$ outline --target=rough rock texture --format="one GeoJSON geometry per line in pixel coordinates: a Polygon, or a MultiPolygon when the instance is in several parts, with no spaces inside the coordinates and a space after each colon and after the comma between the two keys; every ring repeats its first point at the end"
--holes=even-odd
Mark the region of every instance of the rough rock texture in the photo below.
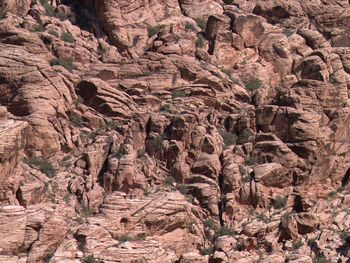
{"type": "Polygon", "coordinates": [[[240,262],[347,262],[350,256],[349,184],[350,180],[349,151],[350,109],[348,95],[350,84],[350,2],[343,0],[263,0],[219,0],[113,1],[109,0],[61,1],[2,0],[0,4],[0,262],[155,262],[187,263],[240,262]]]}

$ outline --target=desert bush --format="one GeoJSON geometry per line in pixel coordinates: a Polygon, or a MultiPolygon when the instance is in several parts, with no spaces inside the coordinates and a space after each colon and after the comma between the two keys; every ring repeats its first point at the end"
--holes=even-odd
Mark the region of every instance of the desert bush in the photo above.
{"type": "Polygon", "coordinates": [[[273,201],[273,207],[276,209],[281,209],[285,207],[287,203],[287,197],[277,196],[273,201]]]}
{"type": "Polygon", "coordinates": [[[0,20],[4,18],[5,18],[6,12],[4,11],[0,8],[0,20]]]}
{"type": "Polygon", "coordinates": [[[206,20],[203,18],[197,18],[196,21],[198,26],[200,27],[203,32],[206,31],[206,20]]]}
{"type": "Polygon", "coordinates": [[[51,258],[52,258],[54,254],[55,253],[51,251],[49,252],[45,255],[43,260],[44,262],[45,263],[49,263],[51,258]]]}
{"type": "Polygon", "coordinates": [[[62,167],[68,168],[72,166],[71,157],[68,155],[66,156],[61,160],[59,164],[60,164],[61,168],[62,167]]]}
{"type": "Polygon", "coordinates": [[[235,236],[235,232],[231,229],[225,226],[221,226],[217,231],[215,231],[214,237],[217,238],[223,236],[235,236]]]}
{"type": "Polygon", "coordinates": [[[63,34],[62,32],[60,39],[65,42],[70,43],[74,43],[75,41],[74,36],[69,32],[64,32],[63,34]]]}
{"type": "Polygon", "coordinates": [[[170,186],[175,182],[175,178],[172,176],[167,176],[164,182],[165,187],[166,186],[170,186]]]}
{"type": "Polygon", "coordinates": [[[341,238],[342,242],[346,243],[350,243],[350,232],[348,231],[344,231],[340,233],[339,236],[341,238]]]}
{"type": "Polygon", "coordinates": [[[218,229],[217,225],[213,219],[207,219],[203,222],[203,226],[206,228],[208,228],[214,230],[218,230],[218,229]]]}
{"type": "Polygon", "coordinates": [[[36,24],[31,30],[31,32],[44,32],[45,31],[45,27],[41,24],[36,24]]]}
{"type": "Polygon", "coordinates": [[[53,6],[49,4],[47,0],[40,0],[41,3],[45,10],[46,15],[49,16],[54,16],[55,14],[55,10],[53,6]]]}
{"type": "Polygon", "coordinates": [[[236,144],[237,139],[237,135],[231,132],[223,131],[220,132],[220,133],[222,137],[224,142],[224,146],[227,147],[231,146],[232,145],[236,144]]]}
{"type": "Polygon", "coordinates": [[[323,253],[319,253],[321,254],[315,256],[312,260],[313,263],[330,263],[333,261],[328,260],[323,253]]]}
{"type": "Polygon", "coordinates": [[[197,34],[197,38],[195,43],[196,45],[196,47],[201,48],[205,47],[204,46],[204,38],[202,34],[197,34]]]}
{"type": "Polygon", "coordinates": [[[256,216],[257,220],[261,221],[265,223],[269,223],[271,221],[270,218],[268,218],[265,214],[261,213],[258,213],[256,216]]]}
{"type": "Polygon", "coordinates": [[[152,139],[150,144],[152,148],[155,152],[159,152],[162,148],[163,144],[164,136],[163,134],[159,134],[153,138],[152,139]]]}
{"type": "Polygon", "coordinates": [[[68,18],[66,14],[62,12],[58,12],[55,16],[61,20],[59,21],[64,21],[68,19],[66,18],[68,18]]]}
{"type": "Polygon", "coordinates": [[[185,25],[185,30],[187,31],[191,31],[195,32],[196,30],[194,26],[189,22],[186,22],[185,25]]]}
{"type": "Polygon", "coordinates": [[[118,240],[120,242],[124,242],[131,241],[134,239],[132,237],[126,234],[124,234],[120,236],[119,235],[118,240]]]}
{"type": "Polygon", "coordinates": [[[254,134],[250,131],[251,130],[247,128],[243,130],[239,135],[237,139],[237,142],[241,144],[243,144],[247,142],[248,142],[249,137],[254,134]]]}
{"type": "Polygon", "coordinates": [[[262,84],[261,80],[257,79],[253,79],[249,81],[245,86],[247,90],[252,91],[259,89],[262,85],[262,84]]]}
{"type": "Polygon", "coordinates": [[[205,247],[200,248],[200,254],[204,256],[206,255],[210,255],[214,253],[215,250],[214,247],[210,246],[212,247],[205,248],[205,247]]]}
{"type": "Polygon", "coordinates": [[[313,247],[317,244],[316,241],[316,239],[311,239],[307,241],[308,246],[312,248],[313,247]]]}
{"type": "Polygon", "coordinates": [[[165,104],[160,107],[160,111],[166,112],[170,112],[170,104],[165,104]]]}
{"type": "Polygon", "coordinates": [[[151,37],[158,33],[165,28],[165,25],[155,25],[157,26],[149,27],[148,30],[148,36],[151,37]]]}
{"type": "Polygon", "coordinates": [[[185,91],[180,90],[176,90],[172,92],[172,98],[173,100],[180,97],[186,97],[186,95],[185,91]]]}
{"type": "Polygon", "coordinates": [[[94,256],[90,255],[85,257],[84,256],[83,263],[98,263],[98,261],[94,256]]]}
{"type": "Polygon", "coordinates": [[[120,128],[121,126],[114,120],[110,120],[112,121],[106,121],[106,123],[103,127],[103,128],[112,130],[116,130],[120,128]]]}
{"type": "Polygon", "coordinates": [[[56,170],[48,160],[40,157],[33,157],[31,158],[25,158],[24,160],[28,165],[33,166],[37,168],[43,173],[47,175],[47,176],[51,178],[55,176],[56,176],[56,170]]]}
{"type": "Polygon", "coordinates": [[[106,48],[102,45],[100,43],[97,49],[97,53],[101,56],[102,55],[106,52],[106,48]]]}
{"type": "Polygon", "coordinates": [[[251,157],[247,157],[245,160],[244,164],[250,166],[252,166],[258,163],[259,162],[258,158],[254,156],[249,156],[251,157]]]}
{"type": "Polygon", "coordinates": [[[299,241],[296,241],[292,243],[292,248],[293,250],[297,250],[301,247],[303,246],[303,242],[299,241]]]}
{"type": "Polygon", "coordinates": [[[49,34],[56,37],[59,37],[58,33],[54,30],[53,31],[52,29],[48,31],[49,34]]]}
{"type": "Polygon", "coordinates": [[[82,127],[83,125],[83,121],[80,115],[75,112],[72,112],[69,114],[69,118],[73,125],[73,126],[78,127],[82,127]]]}
{"type": "Polygon", "coordinates": [[[294,31],[290,29],[286,28],[283,30],[283,33],[288,37],[292,36],[294,33],[294,31]]]}
{"type": "Polygon", "coordinates": [[[245,165],[239,165],[239,171],[241,175],[242,176],[246,175],[247,172],[244,166],[245,165]]]}
{"type": "Polygon", "coordinates": [[[328,195],[328,197],[333,198],[337,195],[337,191],[331,191],[328,195]]]}
{"type": "Polygon", "coordinates": [[[51,66],[58,65],[62,66],[63,67],[69,71],[72,71],[74,69],[73,60],[71,59],[64,59],[60,58],[56,58],[52,60],[51,61],[51,66]]]}

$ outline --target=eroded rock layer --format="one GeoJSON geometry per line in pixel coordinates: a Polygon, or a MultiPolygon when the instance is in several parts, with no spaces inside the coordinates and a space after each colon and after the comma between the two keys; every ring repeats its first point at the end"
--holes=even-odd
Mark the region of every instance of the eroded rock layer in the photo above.
{"type": "Polygon", "coordinates": [[[114,1],[110,0],[60,1],[46,1],[0,0],[0,262],[28,263],[41,262],[129,262],[179,263],[260,262],[348,262],[350,255],[350,189],[349,140],[350,110],[348,91],[350,87],[350,2],[343,0],[304,1],[298,0],[216,0],[114,1]]]}

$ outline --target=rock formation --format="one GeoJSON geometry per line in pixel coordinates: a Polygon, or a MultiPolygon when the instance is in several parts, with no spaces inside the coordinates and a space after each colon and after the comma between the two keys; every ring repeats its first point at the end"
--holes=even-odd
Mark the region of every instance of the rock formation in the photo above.
{"type": "Polygon", "coordinates": [[[350,165],[349,149],[350,109],[348,94],[350,86],[350,2],[343,0],[251,0],[114,1],[110,0],[52,1],[0,0],[0,262],[22,263],[51,262],[107,262],[195,263],[243,262],[348,262],[350,255],[350,165]]]}

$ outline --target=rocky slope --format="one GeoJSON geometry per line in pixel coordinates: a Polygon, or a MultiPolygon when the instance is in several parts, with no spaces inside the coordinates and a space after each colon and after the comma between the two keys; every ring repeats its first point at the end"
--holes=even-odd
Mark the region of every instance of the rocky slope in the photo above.
{"type": "Polygon", "coordinates": [[[49,262],[157,262],[190,263],[250,262],[269,263],[348,262],[350,257],[350,155],[350,106],[348,96],[350,84],[350,2],[343,0],[251,0],[185,0],[115,1],[111,0],[57,1],[1,0],[0,5],[0,263],[49,262]]]}

